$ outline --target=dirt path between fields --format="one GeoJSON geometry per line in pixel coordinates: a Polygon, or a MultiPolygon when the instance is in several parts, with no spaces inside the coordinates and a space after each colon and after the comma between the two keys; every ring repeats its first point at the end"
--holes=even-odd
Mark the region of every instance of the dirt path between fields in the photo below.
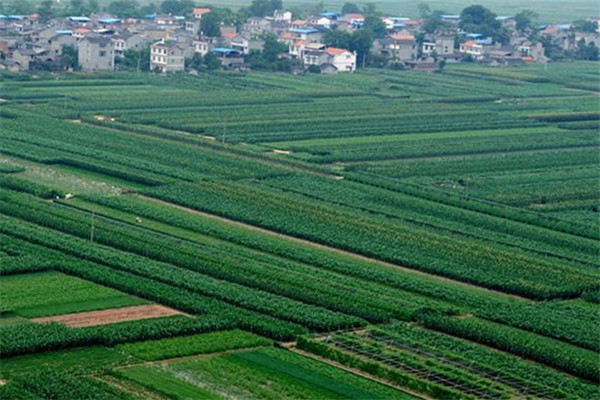
{"type": "Polygon", "coordinates": [[[135,195],[149,201],[178,209],[190,213],[221,222],[245,228],[270,235],[286,239],[294,242],[343,255],[389,268],[396,269],[411,273],[462,286],[471,290],[477,290],[486,293],[490,293],[497,294],[529,302],[533,302],[533,300],[513,294],[497,291],[455,280],[441,276],[428,273],[414,269],[372,258],[359,254],[336,248],[281,233],[242,222],[182,206],[151,197],[146,196],[139,194],[135,195]]]}
{"type": "Polygon", "coordinates": [[[87,312],[67,314],[31,319],[32,322],[41,323],[57,322],[70,327],[84,327],[102,325],[135,320],[155,318],[177,315],[183,315],[179,311],[160,305],[143,305],[141,306],[123,307],[87,312]]]}

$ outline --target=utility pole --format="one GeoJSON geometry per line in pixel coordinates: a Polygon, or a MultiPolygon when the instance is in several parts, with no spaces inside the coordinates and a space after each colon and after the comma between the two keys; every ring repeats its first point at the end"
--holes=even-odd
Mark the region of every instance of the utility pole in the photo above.
{"type": "Polygon", "coordinates": [[[91,220],[91,226],[90,237],[90,241],[92,242],[94,241],[95,225],[95,213],[96,212],[92,211],[91,220]]]}

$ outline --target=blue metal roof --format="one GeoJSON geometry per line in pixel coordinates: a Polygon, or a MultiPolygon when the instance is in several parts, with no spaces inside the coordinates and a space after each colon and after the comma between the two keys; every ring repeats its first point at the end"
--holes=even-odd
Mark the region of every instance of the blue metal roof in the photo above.
{"type": "Polygon", "coordinates": [[[156,19],[157,15],[158,14],[147,14],[149,15],[145,15],[144,18],[147,19],[156,19]]]}
{"type": "Polygon", "coordinates": [[[184,20],[187,18],[184,16],[174,16],[173,18],[176,20],[184,20]]]}
{"type": "Polygon", "coordinates": [[[294,33],[303,34],[317,33],[321,32],[317,29],[310,28],[306,28],[304,29],[291,29],[290,32],[294,33]]]}
{"type": "Polygon", "coordinates": [[[82,16],[69,16],[68,19],[75,22],[90,22],[91,20],[90,18],[82,16]]]}
{"type": "Polygon", "coordinates": [[[477,33],[467,33],[465,36],[469,38],[475,39],[483,37],[483,34],[477,33]]]}
{"type": "Polygon", "coordinates": [[[6,19],[9,18],[5,15],[0,14],[0,19],[6,19]]]}
{"type": "Polygon", "coordinates": [[[218,53],[223,53],[227,54],[239,52],[239,51],[236,50],[231,48],[215,48],[211,51],[218,53]]]}
{"type": "Polygon", "coordinates": [[[441,15],[441,18],[444,19],[460,19],[460,15],[441,15]]]}
{"type": "Polygon", "coordinates": [[[121,19],[117,18],[103,18],[98,20],[98,22],[102,24],[112,24],[121,22],[121,19]]]}
{"type": "Polygon", "coordinates": [[[26,18],[26,17],[22,15],[8,15],[7,19],[22,20],[26,18]]]}
{"type": "Polygon", "coordinates": [[[327,18],[336,18],[340,16],[340,14],[336,12],[324,12],[320,14],[320,15],[327,18]]]}
{"type": "Polygon", "coordinates": [[[73,31],[69,30],[57,30],[56,33],[62,35],[72,35],[73,33],[73,31]]]}

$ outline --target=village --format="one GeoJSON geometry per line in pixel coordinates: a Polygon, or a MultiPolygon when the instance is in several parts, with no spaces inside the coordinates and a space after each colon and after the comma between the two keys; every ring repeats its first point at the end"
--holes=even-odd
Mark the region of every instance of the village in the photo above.
{"type": "MultiPolygon", "coordinates": [[[[402,69],[441,70],[449,63],[475,62],[493,66],[515,66],[533,63],[545,63],[567,58],[597,60],[600,41],[600,20],[595,18],[569,23],[546,25],[534,24],[534,12],[526,11],[514,16],[497,16],[482,6],[471,6],[458,15],[449,15],[423,7],[421,19],[379,13],[373,6],[361,8],[348,2],[340,11],[326,11],[298,18],[292,10],[263,8],[257,15],[235,20],[223,17],[225,10],[208,6],[194,7],[182,15],[160,14],[160,10],[141,16],[117,15],[105,12],[44,18],[38,13],[27,15],[0,15],[0,69],[12,71],[44,70],[49,71],[73,70],[90,71],[134,70],[164,73],[222,68],[239,70],[264,69],[297,73],[310,72],[328,74],[351,72],[363,67],[402,69]]],[[[282,3],[262,1],[268,6],[282,3]]]]}

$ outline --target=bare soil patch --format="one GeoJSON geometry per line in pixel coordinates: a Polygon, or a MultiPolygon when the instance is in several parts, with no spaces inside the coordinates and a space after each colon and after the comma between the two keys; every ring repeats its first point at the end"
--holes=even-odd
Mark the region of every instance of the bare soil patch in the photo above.
{"type": "Polygon", "coordinates": [[[184,314],[179,311],[159,305],[143,305],[138,306],[115,308],[103,310],[87,312],[67,314],[31,319],[32,322],[41,323],[57,322],[70,327],[84,327],[102,325],[135,320],[163,317],[184,314]]]}

